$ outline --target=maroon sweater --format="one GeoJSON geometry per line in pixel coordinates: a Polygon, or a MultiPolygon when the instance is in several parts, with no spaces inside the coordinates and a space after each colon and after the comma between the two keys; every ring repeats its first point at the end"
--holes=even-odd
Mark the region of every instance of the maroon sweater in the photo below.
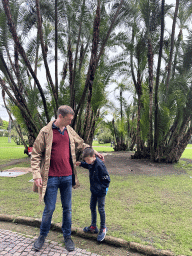
{"type": "Polygon", "coordinates": [[[72,175],[72,168],[70,162],[70,156],[69,137],[66,129],[63,136],[57,129],[53,129],[53,138],[51,156],[49,172],[49,176],[57,176],[55,177],[67,176],[72,175]]]}

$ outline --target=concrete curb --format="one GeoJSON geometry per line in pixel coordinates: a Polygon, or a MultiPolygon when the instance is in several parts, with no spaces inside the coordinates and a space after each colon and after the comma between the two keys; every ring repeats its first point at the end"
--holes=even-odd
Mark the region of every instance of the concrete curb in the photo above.
{"type": "MultiPolygon", "coordinates": [[[[171,252],[167,250],[158,250],[150,246],[141,245],[141,244],[133,242],[128,242],[122,239],[113,237],[111,236],[106,236],[104,242],[104,243],[115,246],[122,247],[138,252],[148,255],[157,256],[173,256],[175,255],[171,252]]],[[[11,222],[36,227],[40,227],[41,221],[40,219],[36,219],[28,217],[22,217],[20,216],[16,217],[12,215],[8,215],[0,214],[0,221],[11,222]]],[[[88,234],[83,232],[82,229],[72,227],[72,235],[74,235],[85,238],[92,239],[96,240],[96,235],[92,234],[88,234]]],[[[57,231],[62,233],[61,226],[60,224],[52,224],[51,226],[51,230],[57,231]]]]}

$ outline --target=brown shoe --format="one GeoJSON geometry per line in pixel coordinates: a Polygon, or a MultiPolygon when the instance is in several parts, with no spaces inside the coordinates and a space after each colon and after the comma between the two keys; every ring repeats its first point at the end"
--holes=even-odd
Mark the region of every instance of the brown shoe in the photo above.
{"type": "Polygon", "coordinates": [[[66,250],[70,252],[75,250],[75,246],[71,238],[71,236],[68,236],[64,238],[65,246],[66,250]]]}
{"type": "Polygon", "coordinates": [[[33,249],[37,251],[39,251],[42,247],[45,241],[45,236],[41,235],[40,235],[36,241],[34,242],[33,249]]]}

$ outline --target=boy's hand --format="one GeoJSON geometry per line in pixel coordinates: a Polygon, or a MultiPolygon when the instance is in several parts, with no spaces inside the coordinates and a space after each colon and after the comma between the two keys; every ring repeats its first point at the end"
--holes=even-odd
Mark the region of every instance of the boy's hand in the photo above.
{"type": "Polygon", "coordinates": [[[79,161],[77,161],[76,164],[76,166],[80,166],[81,162],[79,161]]]}

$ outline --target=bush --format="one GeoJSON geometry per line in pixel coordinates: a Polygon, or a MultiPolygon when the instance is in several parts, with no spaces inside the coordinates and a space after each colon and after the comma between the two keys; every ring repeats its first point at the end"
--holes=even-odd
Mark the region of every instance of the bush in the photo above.
{"type": "Polygon", "coordinates": [[[104,143],[102,144],[109,143],[113,140],[113,137],[109,131],[105,131],[105,132],[99,134],[97,138],[99,143],[99,144],[104,143]]]}
{"type": "Polygon", "coordinates": [[[0,131],[0,137],[8,137],[9,135],[8,131],[6,130],[4,131],[0,131]]]}
{"type": "Polygon", "coordinates": [[[119,143],[114,146],[114,151],[127,151],[128,150],[128,146],[124,143],[121,144],[119,143]]]}

